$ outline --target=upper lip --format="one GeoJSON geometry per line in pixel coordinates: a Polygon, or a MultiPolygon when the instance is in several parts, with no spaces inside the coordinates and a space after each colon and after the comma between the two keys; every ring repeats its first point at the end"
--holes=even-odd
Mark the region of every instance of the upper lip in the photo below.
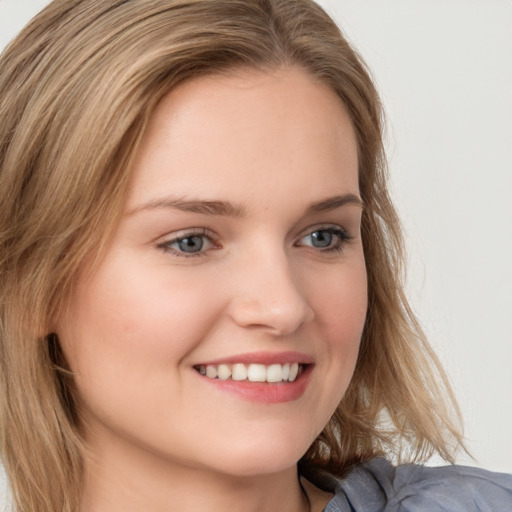
{"type": "Polygon", "coordinates": [[[261,364],[265,365],[293,363],[306,364],[311,364],[315,361],[312,356],[299,352],[294,351],[276,352],[260,351],[262,352],[256,352],[239,354],[207,361],[203,361],[197,364],[206,366],[210,365],[231,364],[241,363],[244,364],[261,364]]]}

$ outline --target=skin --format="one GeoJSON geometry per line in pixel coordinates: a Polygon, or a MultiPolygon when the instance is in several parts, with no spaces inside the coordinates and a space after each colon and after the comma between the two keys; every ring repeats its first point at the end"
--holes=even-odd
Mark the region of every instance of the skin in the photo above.
{"type": "MultiPolygon", "coordinates": [[[[65,313],[57,321],[56,329],[82,399],[81,415],[89,448],[82,511],[275,511],[294,512],[310,509],[297,480],[296,464],[329,419],[346,390],[354,370],[367,306],[365,265],[360,234],[361,205],[355,200],[327,211],[305,213],[310,205],[334,196],[359,195],[356,138],[349,118],[338,96],[301,70],[293,67],[265,73],[245,69],[228,75],[197,78],[173,89],[156,108],[137,155],[124,214],[106,255],[94,272],[80,277],[65,313]],[[259,352],[299,351],[315,361],[304,394],[296,400],[273,404],[251,401],[219,389],[194,369],[195,365],[236,355],[259,352]],[[181,210],[164,203],[177,198],[198,201],[230,201],[240,210],[236,216],[181,210]],[[191,256],[177,240],[193,228],[201,228],[203,248],[191,256]],[[333,234],[329,251],[318,247],[311,234],[334,227],[344,229],[350,241],[333,234]]],[[[313,510],[321,510],[330,496],[307,484],[313,510]]]]}

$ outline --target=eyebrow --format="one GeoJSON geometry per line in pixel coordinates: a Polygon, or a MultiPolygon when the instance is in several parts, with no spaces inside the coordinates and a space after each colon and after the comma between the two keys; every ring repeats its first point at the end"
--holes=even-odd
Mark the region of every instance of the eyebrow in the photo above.
{"type": "Polygon", "coordinates": [[[227,201],[209,200],[189,200],[182,198],[163,198],[161,199],[153,200],[134,208],[127,213],[128,216],[144,210],[148,210],[166,208],[176,209],[182,211],[209,215],[239,217],[243,217],[246,213],[245,208],[227,201]]]}
{"type": "Polygon", "coordinates": [[[348,204],[353,205],[359,206],[363,209],[363,202],[357,195],[350,193],[338,196],[334,196],[314,203],[309,206],[306,211],[306,215],[324,212],[331,211],[348,204]]]}
{"type": "MultiPolygon", "coordinates": [[[[166,197],[166,198],[152,200],[128,211],[126,215],[132,215],[141,211],[157,209],[165,209],[169,208],[187,212],[197,213],[205,215],[225,216],[232,217],[244,217],[246,214],[246,209],[241,205],[235,204],[230,202],[217,200],[202,200],[166,197]]],[[[310,215],[317,213],[326,212],[334,210],[348,204],[355,205],[363,207],[363,202],[357,195],[350,193],[346,194],[330,197],[311,204],[307,208],[305,214],[310,215]]]]}

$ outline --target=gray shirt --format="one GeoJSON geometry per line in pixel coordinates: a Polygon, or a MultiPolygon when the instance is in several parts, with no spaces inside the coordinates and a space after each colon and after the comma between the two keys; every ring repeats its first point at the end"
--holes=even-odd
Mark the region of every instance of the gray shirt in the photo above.
{"type": "Polygon", "coordinates": [[[512,475],[491,472],[476,468],[463,466],[428,467],[414,464],[407,464],[395,467],[385,459],[377,458],[352,470],[345,478],[338,480],[328,476],[316,483],[321,488],[336,493],[323,512],[512,512],[512,475]]]}

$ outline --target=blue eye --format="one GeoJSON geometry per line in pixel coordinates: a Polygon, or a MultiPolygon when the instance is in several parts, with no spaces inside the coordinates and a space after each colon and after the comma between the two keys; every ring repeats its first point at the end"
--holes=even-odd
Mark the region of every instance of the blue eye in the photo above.
{"type": "Polygon", "coordinates": [[[211,238],[204,233],[204,229],[200,232],[195,232],[185,233],[181,236],[177,236],[171,240],[160,243],[157,246],[165,252],[173,254],[177,256],[199,256],[206,252],[209,248],[210,250],[214,244],[211,238]]]}
{"type": "Polygon", "coordinates": [[[309,235],[311,240],[311,244],[313,247],[324,248],[331,246],[334,235],[327,231],[316,231],[309,235]]]}
{"type": "Polygon", "coordinates": [[[192,236],[190,237],[183,238],[174,242],[175,248],[182,252],[189,253],[193,253],[200,252],[204,245],[204,241],[202,236],[192,236]]]}
{"type": "Polygon", "coordinates": [[[301,238],[299,245],[308,246],[319,250],[325,252],[333,250],[340,251],[345,243],[349,241],[351,238],[345,230],[339,227],[330,227],[318,229],[301,238]]]}

